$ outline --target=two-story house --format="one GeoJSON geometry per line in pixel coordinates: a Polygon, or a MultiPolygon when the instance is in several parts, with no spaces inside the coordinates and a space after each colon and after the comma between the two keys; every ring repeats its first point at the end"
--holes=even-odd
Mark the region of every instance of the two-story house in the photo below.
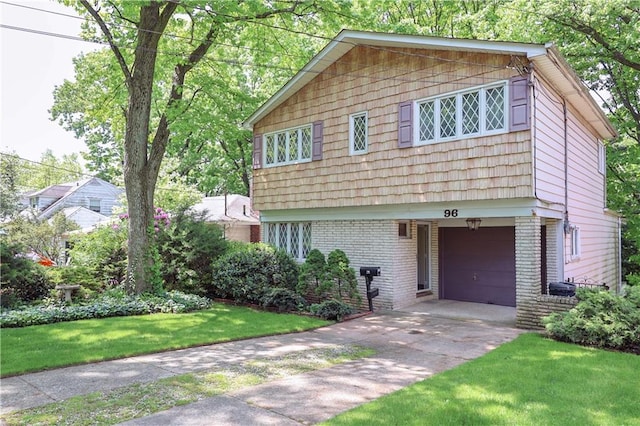
{"type": "Polygon", "coordinates": [[[427,298],[450,299],[515,307],[518,326],[539,326],[539,316],[568,306],[567,298],[546,295],[546,282],[588,279],[615,287],[620,283],[619,217],[606,209],[604,140],[615,137],[615,130],[555,46],[349,31],[343,31],[243,124],[254,132],[253,205],[261,214],[263,240],[284,248],[302,261],[312,247],[327,253],[336,248],[344,250],[354,266],[380,266],[382,274],[374,279],[379,291],[374,307],[399,309],[427,298]]]}
{"type": "Polygon", "coordinates": [[[112,215],[114,206],[119,204],[119,198],[125,190],[96,177],[82,180],[54,185],[25,195],[25,200],[38,219],[43,220],[50,219],[56,213],[63,212],[67,218],[73,220],[82,228],[87,228],[109,219],[112,215]]]}

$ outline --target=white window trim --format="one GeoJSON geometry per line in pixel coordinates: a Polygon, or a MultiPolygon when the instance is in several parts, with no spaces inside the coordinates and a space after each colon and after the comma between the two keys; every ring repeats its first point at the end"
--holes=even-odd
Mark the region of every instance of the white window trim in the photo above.
{"type": "Polygon", "coordinates": [[[262,163],[264,168],[274,167],[291,164],[298,164],[312,161],[313,151],[313,131],[311,123],[304,125],[284,129],[274,132],[265,133],[262,138],[262,163]],[[290,132],[294,130],[298,131],[298,133],[305,128],[309,129],[310,141],[309,158],[301,158],[302,152],[302,141],[300,136],[298,140],[298,159],[280,162],[277,160],[278,156],[278,148],[277,135],[284,134],[286,139],[285,150],[286,148],[286,153],[285,157],[289,157],[290,142],[289,137],[290,132]],[[274,163],[268,163],[267,161],[267,136],[274,136],[274,163]]]}
{"type": "Polygon", "coordinates": [[[598,141],[598,170],[600,174],[605,175],[606,175],[606,150],[605,146],[602,142],[598,141]]]}
{"type": "Polygon", "coordinates": [[[576,226],[571,226],[569,235],[570,239],[570,245],[569,249],[570,253],[570,259],[573,261],[580,259],[581,251],[581,238],[580,227],[576,226]]]}
{"type": "Polygon", "coordinates": [[[426,98],[420,99],[414,102],[413,133],[414,146],[418,146],[464,139],[507,133],[509,130],[509,88],[508,81],[503,80],[494,83],[446,93],[426,98]],[[504,98],[503,109],[503,128],[494,130],[486,130],[486,90],[503,87],[503,94],[504,98]],[[480,92],[479,109],[479,132],[467,134],[462,134],[462,96],[465,94],[478,91],[480,92]],[[456,132],[455,136],[443,138],[439,137],[440,129],[440,100],[456,96],[456,132]],[[435,133],[433,140],[420,141],[420,105],[429,101],[434,101],[434,125],[435,133]]]}
{"type": "Polygon", "coordinates": [[[369,127],[368,118],[368,111],[362,111],[357,113],[351,114],[349,117],[349,149],[350,155],[359,155],[368,153],[369,142],[368,131],[369,127]],[[361,150],[355,150],[355,136],[354,119],[360,117],[364,117],[366,125],[365,130],[365,149],[361,150]]]}

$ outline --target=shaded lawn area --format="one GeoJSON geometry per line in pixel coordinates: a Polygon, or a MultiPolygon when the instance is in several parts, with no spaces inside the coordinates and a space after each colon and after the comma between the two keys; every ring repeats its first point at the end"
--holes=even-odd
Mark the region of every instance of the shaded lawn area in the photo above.
{"type": "Polygon", "coordinates": [[[296,332],[316,328],[331,323],[314,317],[258,311],[248,308],[215,303],[211,309],[189,313],[177,314],[158,314],[85,320],[16,328],[2,329],[0,339],[0,375],[6,376],[58,367],[189,347],[268,335],[296,332]]]}
{"type": "Polygon", "coordinates": [[[477,359],[337,416],[323,424],[330,425],[577,425],[640,425],[640,356],[594,349],[545,339],[537,334],[525,334],[477,359]]]}

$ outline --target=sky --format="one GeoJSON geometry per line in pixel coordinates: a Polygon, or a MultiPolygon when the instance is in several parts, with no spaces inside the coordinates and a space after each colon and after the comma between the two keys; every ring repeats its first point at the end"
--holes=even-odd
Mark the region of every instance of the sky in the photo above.
{"type": "MultiPolygon", "coordinates": [[[[88,52],[101,46],[91,43],[44,35],[31,33],[0,27],[0,152],[13,153],[33,161],[39,161],[42,154],[49,148],[58,159],[67,154],[78,153],[87,149],[84,142],[75,138],[74,133],[65,131],[62,126],[50,120],[49,111],[53,104],[53,91],[56,86],[74,78],[72,58],[83,52],[88,52]]],[[[81,20],[30,9],[34,8],[75,15],[74,10],[52,1],[37,0],[0,0],[0,24],[71,36],[79,36],[81,20]]]]}

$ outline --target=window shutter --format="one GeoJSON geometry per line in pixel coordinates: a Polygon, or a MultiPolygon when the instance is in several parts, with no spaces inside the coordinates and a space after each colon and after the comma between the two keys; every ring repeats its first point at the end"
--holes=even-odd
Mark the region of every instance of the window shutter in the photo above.
{"type": "Polygon", "coordinates": [[[262,161],[262,134],[254,134],[253,139],[253,169],[260,169],[262,161]]]}
{"type": "Polygon", "coordinates": [[[514,77],[509,80],[509,98],[510,102],[509,106],[510,110],[509,119],[509,131],[516,131],[525,130],[530,128],[530,101],[528,81],[528,77],[514,77]]]}
{"type": "Polygon", "coordinates": [[[413,131],[412,125],[413,117],[412,111],[413,103],[412,101],[407,101],[399,104],[398,113],[398,148],[407,148],[413,145],[412,141],[413,131]]]}
{"type": "Polygon", "coordinates": [[[322,153],[323,135],[323,121],[315,121],[312,126],[312,161],[321,160],[323,152],[322,153]]]}

